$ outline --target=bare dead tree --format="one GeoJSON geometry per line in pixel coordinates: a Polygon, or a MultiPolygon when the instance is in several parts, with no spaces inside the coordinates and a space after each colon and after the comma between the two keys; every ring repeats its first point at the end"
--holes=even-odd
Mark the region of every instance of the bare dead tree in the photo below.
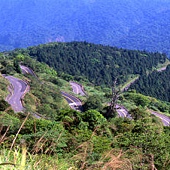
{"type": "Polygon", "coordinates": [[[116,78],[113,83],[112,87],[112,91],[111,100],[108,112],[108,116],[110,117],[114,115],[116,113],[116,109],[117,101],[119,98],[121,91],[121,90],[116,87],[117,82],[117,78],[116,78]]]}

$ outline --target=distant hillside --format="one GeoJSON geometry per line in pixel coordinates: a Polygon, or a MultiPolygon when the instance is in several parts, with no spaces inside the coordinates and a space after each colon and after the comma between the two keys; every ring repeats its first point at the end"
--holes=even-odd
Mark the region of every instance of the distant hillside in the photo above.
{"type": "Polygon", "coordinates": [[[0,49],[2,51],[11,49],[25,47],[50,42],[60,41],[64,42],[73,41],[86,41],[101,44],[116,46],[131,49],[143,49],[151,51],[156,51],[165,52],[170,55],[169,45],[170,47],[170,32],[169,34],[170,26],[169,22],[170,10],[170,1],[152,0],[153,1],[145,0],[140,1],[136,0],[131,1],[127,0],[109,0],[105,1],[101,0],[83,0],[79,1],[73,0],[51,0],[47,1],[37,0],[31,0],[27,1],[21,0],[1,0],[0,11],[0,49]]]}
{"type": "Polygon", "coordinates": [[[32,47],[31,47],[26,50],[13,51],[14,55],[19,52],[26,53],[41,62],[44,62],[55,69],[61,76],[65,73],[72,75],[75,79],[79,80],[81,78],[85,78],[89,80],[96,85],[112,85],[115,78],[118,78],[118,83],[120,84],[125,83],[130,76],[142,75],[147,73],[149,70],[149,72],[159,64],[166,62],[166,56],[159,53],[147,53],[143,51],[120,49],[113,47],[105,46],[101,45],[97,45],[85,42],[71,42],[69,43],[54,43],[32,47]]]}

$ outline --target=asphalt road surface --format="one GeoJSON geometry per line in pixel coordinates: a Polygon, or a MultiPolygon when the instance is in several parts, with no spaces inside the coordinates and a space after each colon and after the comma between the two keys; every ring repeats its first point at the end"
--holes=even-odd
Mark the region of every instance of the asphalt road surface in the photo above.
{"type": "Polygon", "coordinates": [[[157,70],[158,72],[162,72],[162,71],[166,70],[167,66],[163,67],[157,70]]]}
{"type": "Polygon", "coordinates": [[[116,105],[116,110],[120,118],[121,117],[126,117],[131,119],[131,117],[127,110],[127,109],[120,105],[116,105]]]}
{"type": "Polygon", "coordinates": [[[170,117],[167,116],[156,112],[151,110],[150,109],[150,113],[155,115],[155,116],[160,118],[162,121],[165,127],[166,126],[170,126],[170,117]]]}
{"type": "Polygon", "coordinates": [[[81,101],[77,98],[65,92],[61,92],[62,96],[66,99],[69,104],[69,106],[73,109],[78,111],[82,111],[83,109],[82,110],[82,105],[81,101]]]}
{"type": "MultiPolygon", "coordinates": [[[[165,126],[170,126],[170,117],[167,116],[156,112],[151,110],[149,110],[152,115],[153,113],[156,117],[160,118],[164,125],[165,126]]],[[[130,115],[126,109],[127,108],[122,107],[124,106],[116,105],[116,110],[120,118],[121,117],[126,117],[132,119],[131,115],[130,115]]]]}
{"type": "Polygon", "coordinates": [[[7,79],[8,79],[12,86],[13,87],[9,89],[11,93],[11,95],[10,93],[6,99],[7,101],[11,106],[15,112],[20,112],[24,110],[24,108],[21,102],[21,100],[22,96],[26,93],[27,89],[28,84],[27,86],[26,82],[23,81],[19,79],[12,76],[3,76],[7,79]]]}
{"type": "Polygon", "coordinates": [[[86,95],[82,87],[83,86],[75,82],[70,82],[70,84],[72,87],[74,93],[77,94],[82,95],[80,96],[85,96],[86,95]]]}
{"type": "Polygon", "coordinates": [[[19,65],[23,74],[29,74],[37,78],[37,77],[33,70],[32,69],[28,67],[23,65],[19,65]]]}

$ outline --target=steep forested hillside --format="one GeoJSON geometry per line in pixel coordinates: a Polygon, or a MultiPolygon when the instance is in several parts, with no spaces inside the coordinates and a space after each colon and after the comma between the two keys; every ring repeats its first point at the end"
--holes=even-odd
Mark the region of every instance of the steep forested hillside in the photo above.
{"type": "Polygon", "coordinates": [[[137,91],[146,95],[155,97],[161,100],[165,100],[169,102],[170,100],[170,77],[169,79],[170,71],[170,66],[168,66],[166,70],[161,72],[154,71],[154,72],[148,75],[142,75],[131,87],[131,89],[136,89],[137,91]]]}
{"type": "Polygon", "coordinates": [[[50,66],[54,68],[58,71],[61,76],[63,72],[72,75],[76,80],[81,76],[88,79],[92,82],[97,85],[112,85],[113,81],[117,76],[118,80],[118,83],[124,83],[127,79],[129,75],[138,75],[146,74],[147,71],[150,71],[160,63],[164,63],[166,59],[166,56],[159,53],[148,53],[139,51],[135,51],[100,45],[97,45],[84,42],[73,42],[69,43],[54,43],[45,45],[41,45],[36,47],[30,47],[22,53],[27,53],[32,57],[37,59],[38,61],[47,63],[50,66]]]}
{"type": "Polygon", "coordinates": [[[169,28],[170,30],[169,19],[170,3],[169,1],[155,0],[140,0],[142,1],[135,0],[131,1],[127,0],[84,0],[79,1],[75,0],[51,0],[47,1],[37,0],[31,0],[27,1],[23,0],[1,0],[0,13],[0,50],[11,49],[55,41],[86,41],[96,43],[112,45],[125,48],[136,49],[142,49],[165,52],[169,54],[170,39],[169,28]]]}

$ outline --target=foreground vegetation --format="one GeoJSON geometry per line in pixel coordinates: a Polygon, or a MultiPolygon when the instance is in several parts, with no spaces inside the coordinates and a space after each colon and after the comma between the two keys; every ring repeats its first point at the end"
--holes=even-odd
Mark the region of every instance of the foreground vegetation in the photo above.
{"type": "Polygon", "coordinates": [[[130,111],[134,119],[133,121],[128,119],[114,118],[106,120],[100,112],[93,110],[89,110],[83,113],[81,113],[71,110],[64,110],[58,115],[58,119],[54,120],[37,119],[29,117],[28,119],[20,115],[21,114],[11,116],[7,113],[1,112],[1,134],[5,134],[1,140],[1,167],[16,166],[16,170],[21,164],[25,169],[29,169],[29,167],[34,167],[34,169],[39,169],[39,167],[48,167],[54,169],[59,166],[62,169],[68,169],[72,167],[76,169],[101,169],[105,167],[107,169],[111,168],[128,169],[149,169],[153,166],[159,169],[170,169],[169,160],[169,127],[164,127],[156,117],[150,115],[141,109],[134,109],[130,111]],[[25,119],[27,119],[24,125],[23,123],[25,119]],[[27,145],[25,149],[23,145],[27,145]],[[25,154],[27,148],[27,156],[25,154]],[[18,129],[21,129],[19,133],[18,129]]]}

